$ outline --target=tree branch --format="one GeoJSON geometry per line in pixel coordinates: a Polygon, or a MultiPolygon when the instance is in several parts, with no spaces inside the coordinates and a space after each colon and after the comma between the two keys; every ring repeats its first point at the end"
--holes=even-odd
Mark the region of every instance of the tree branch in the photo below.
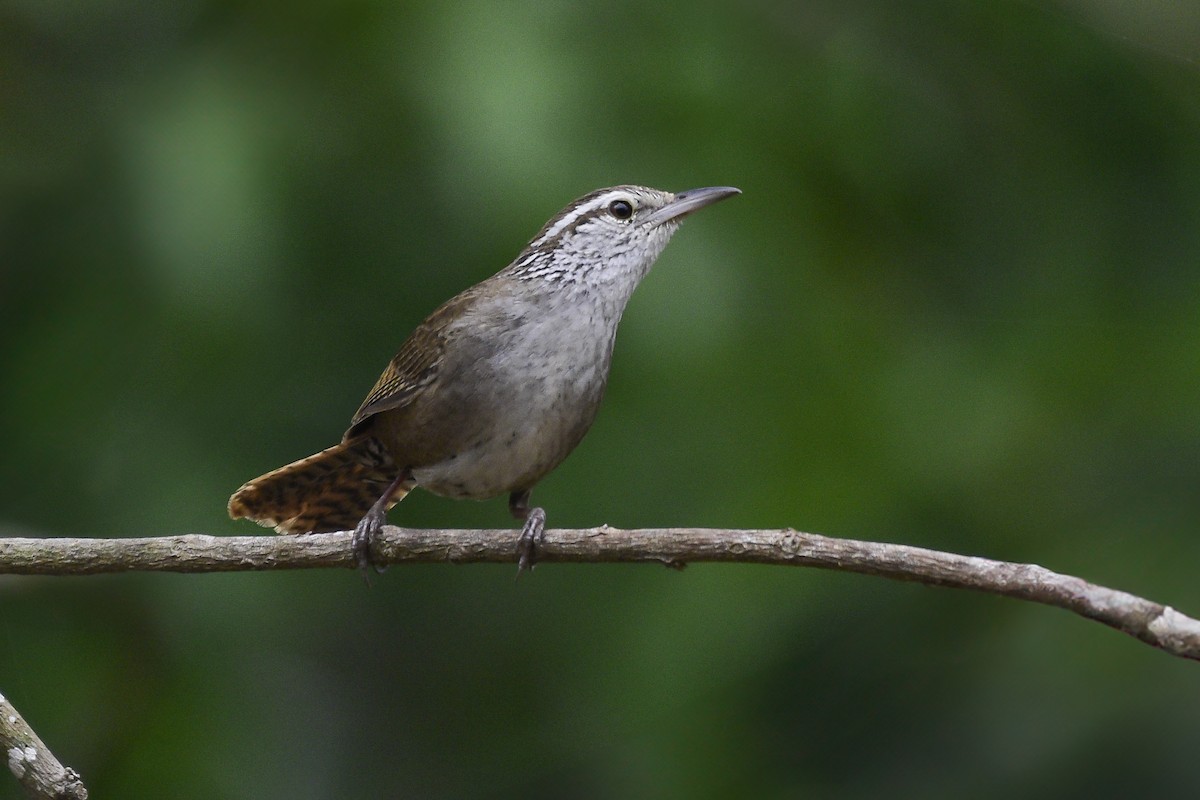
{"type": "Polygon", "coordinates": [[[62,765],[4,696],[0,693],[0,746],[4,750],[9,768],[31,798],[51,800],[87,800],[88,792],[77,773],[73,770],[62,765]]]}
{"type": "MultiPolygon", "coordinates": [[[[692,562],[726,562],[802,566],[873,575],[1017,598],[1065,609],[1121,631],[1173,655],[1200,661],[1200,622],[1168,606],[1033,565],[1003,562],[903,545],[832,538],[790,530],[732,530],[689,528],[623,530],[603,528],[547,530],[539,552],[539,562],[655,562],[678,568],[692,562]]],[[[354,566],[348,532],[291,536],[219,537],[200,535],[124,539],[0,538],[0,574],[78,575],[132,571],[206,572],[354,566]]],[[[435,530],[385,527],[374,548],[375,562],[384,565],[416,562],[515,563],[517,534],[511,530],[435,530]]]]}

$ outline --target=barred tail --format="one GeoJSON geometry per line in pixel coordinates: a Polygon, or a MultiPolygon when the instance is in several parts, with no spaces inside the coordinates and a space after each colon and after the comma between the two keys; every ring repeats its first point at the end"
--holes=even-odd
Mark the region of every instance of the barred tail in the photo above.
{"type": "MultiPolygon", "coordinates": [[[[229,515],[234,519],[245,517],[281,533],[326,532],[353,529],[400,472],[388,450],[374,437],[362,437],[341,443],[308,457],[274,470],[246,483],[231,496],[228,506],[229,515]]],[[[388,507],[402,499],[407,492],[398,494],[388,507]]]]}

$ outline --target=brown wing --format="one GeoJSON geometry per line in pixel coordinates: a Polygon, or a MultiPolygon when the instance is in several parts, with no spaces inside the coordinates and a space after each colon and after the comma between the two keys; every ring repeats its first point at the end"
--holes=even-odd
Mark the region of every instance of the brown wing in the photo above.
{"type": "Polygon", "coordinates": [[[446,302],[418,326],[402,345],[399,351],[386,368],[353,417],[350,431],[374,414],[408,405],[428,386],[436,380],[445,349],[445,335],[450,323],[460,316],[464,306],[471,302],[473,295],[470,289],[446,302]]]}
{"type": "Polygon", "coordinates": [[[406,405],[423,389],[435,379],[443,348],[443,341],[437,332],[428,329],[423,325],[412,333],[386,368],[353,417],[351,427],[355,426],[374,414],[406,405]]]}

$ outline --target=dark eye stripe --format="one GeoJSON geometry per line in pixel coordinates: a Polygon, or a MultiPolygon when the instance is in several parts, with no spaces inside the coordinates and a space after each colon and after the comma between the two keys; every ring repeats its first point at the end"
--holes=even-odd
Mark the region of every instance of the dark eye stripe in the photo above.
{"type": "Polygon", "coordinates": [[[631,203],[625,200],[615,200],[605,205],[596,205],[599,196],[612,190],[601,190],[578,200],[546,224],[514,262],[517,266],[525,266],[540,256],[553,252],[564,239],[569,239],[580,226],[605,214],[615,216],[619,219],[627,219],[632,216],[634,210],[631,203]],[[622,218],[613,213],[613,205],[622,204],[629,206],[629,216],[622,218]]]}

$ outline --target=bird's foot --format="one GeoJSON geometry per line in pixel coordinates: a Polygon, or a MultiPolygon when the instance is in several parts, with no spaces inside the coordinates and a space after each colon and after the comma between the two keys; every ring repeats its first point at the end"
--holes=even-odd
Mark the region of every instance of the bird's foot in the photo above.
{"type": "Polygon", "coordinates": [[[371,551],[372,546],[384,523],[384,514],[372,509],[359,522],[354,529],[351,541],[352,552],[359,570],[366,582],[370,584],[370,569],[381,574],[385,569],[375,563],[371,551]]]}
{"type": "Polygon", "coordinates": [[[545,512],[540,506],[529,510],[524,522],[517,544],[518,564],[518,579],[523,572],[533,569],[536,563],[538,547],[544,542],[544,536],[546,517],[545,512]]]}

